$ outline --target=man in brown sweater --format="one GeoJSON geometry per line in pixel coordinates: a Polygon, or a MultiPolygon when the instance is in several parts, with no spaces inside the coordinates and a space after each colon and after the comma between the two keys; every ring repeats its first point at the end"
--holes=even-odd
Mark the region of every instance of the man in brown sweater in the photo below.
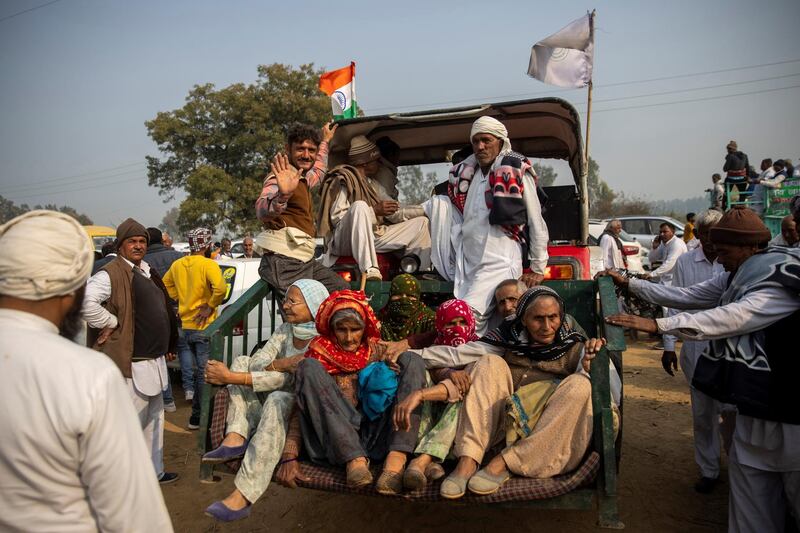
{"type": "Polygon", "coordinates": [[[308,125],[295,124],[288,131],[286,149],[288,156],[280,153],[273,159],[272,171],[265,180],[262,191],[256,202],[256,214],[266,229],[255,238],[256,251],[263,254],[259,273],[263,279],[282,293],[297,279],[314,279],[321,282],[331,292],[348,288],[343,279],[314,259],[316,230],[312,210],[311,189],[319,184],[327,171],[328,145],[337,127],[326,124],[322,129],[322,133],[308,125]]]}
{"type": "Polygon", "coordinates": [[[156,272],[143,259],[147,249],[149,234],[144,226],[130,218],[119,225],[117,235],[118,256],[88,280],[82,313],[88,325],[87,344],[94,349],[105,353],[116,363],[126,380],[134,407],[139,416],[146,443],[152,454],[152,461],[159,480],[162,484],[176,481],[178,474],[165,472],[163,466],[163,446],[164,404],[162,394],[168,383],[166,358],[174,358],[177,339],[177,320],[164,285],[156,272]]]}

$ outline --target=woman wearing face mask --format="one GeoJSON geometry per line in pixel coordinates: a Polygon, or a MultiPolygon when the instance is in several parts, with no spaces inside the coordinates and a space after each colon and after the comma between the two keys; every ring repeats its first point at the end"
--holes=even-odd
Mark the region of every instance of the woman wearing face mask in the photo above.
{"type": "MultiPolygon", "coordinates": [[[[302,447],[313,462],[346,465],[348,486],[355,488],[367,486],[373,481],[368,461],[385,460],[382,472],[375,485],[376,491],[383,494],[399,494],[402,490],[402,475],[407,455],[415,449],[421,409],[409,413],[409,425],[402,431],[394,431],[391,422],[393,409],[387,408],[377,418],[371,419],[365,411],[364,401],[359,401],[359,372],[375,357],[372,346],[380,337],[380,326],[362,291],[335,291],[321,306],[315,322],[320,335],[311,342],[304,360],[299,363],[295,376],[297,407],[283,454],[277,479],[287,486],[294,486],[296,478],[303,479],[296,462],[302,447]]],[[[397,401],[402,400],[412,391],[425,385],[424,362],[416,354],[408,353],[398,358],[397,401]]]]}
{"type": "Polygon", "coordinates": [[[210,360],[206,369],[206,382],[217,385],[228,385],[229,396],[225,439],[218,448],[205,454],[201,461],[208,463],[220,463],[244,457],[234,482],[235,488],[226,499],[214,503],[206,509],[206,514],[222,521],[236,520],[250,515],[251,505],[266,491],[283,449],[287,426],[286,421],[294,403],[292,373],[303,356],[309,343],[317,334],[314,320],[320,305],[330,294],[320,282],[304,278],[289,286],[282,308],[286,320],[273,334],[264,346],[251,357],[237,357],[229,370],[221,361],[210,360]]]}
{"type": "MultiPolygon", "coordinates": [[[[469,371],[470,388],[464,399],[454,442],[454,454],[459,458],[458,467],[442,482],[440,496],[450,499],[461,498],[467,490],[480,495],[493,494],[512,474],[535,478],[547,478],[575,469],[585,454],[592,436],[591,383],[589,377],[590,362],[605,343],[605,339],[588,339],[576,329],[564,310],[564,302],[556,292],[546,287],[538,286],[527,290],[519,300],[516,315],[479,340],[454,347],[441,346],[424,349],[421,354],[429,367],[460,366],[474,363],[469,371]],[[505,441],[505,447],[484,468],[478,471],[488,450],[505,441]]],[[[415,391],[395,408],[395,425],[401,429],[407,427],[407,413],[424,400],[444,401],[448,392],[439,384],[437,391],[415,391]]],[[[619,400],[619,381],[612,378],[612,394],[616,404],[619,400]]]]}
{"type": "Polygon", "coordinates": [[[381,324],[381,338],[385,341],[402,341],[415,334],[427,332],[434,330],[435,315],[432,310],[420,301],[421,293],[418,281],[412,276],[408,274],[400,274],[391,281],[389,302],[379,313],[381,324]]]}
{"type": "MultiPolygon", "coordinates": [[[[423,407],[423,413],[419,442],[415,451],[416,457],[405,470],[403,481],[406,488],[410,490],[421,490],[428,481],[433,481],[444,476],[444,471],[440,464],[447,458],[455,436],[461,401],[469,389],[470,383],[467,371],[462,369],[442,368],[431,370],[431,378],[437,384],[422,391],[428,395],[446,389],[447,394],[446,403],[427,402],[423,407]]],[[[477,340],[475,319],[467,303],[458,299],[452,299],[441,304],[436,311],[435,326],[438,333],[433,345],[457,347],[468,342],[477,340]]]]}

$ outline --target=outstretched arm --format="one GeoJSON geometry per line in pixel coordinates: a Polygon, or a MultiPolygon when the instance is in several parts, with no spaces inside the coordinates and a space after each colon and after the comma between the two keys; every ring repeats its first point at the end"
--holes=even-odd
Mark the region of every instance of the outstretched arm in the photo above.
{"type": "Polygon", "coordinates": [[[629,280],[629,288],[635,294],[649,301],[659,305],[681,309],[707,309],[717,305],[726,287],[729,274],[728,272],[718,274],[713,278],[704,282],[687,287],[668,286],[637,279],[629,280]]]}

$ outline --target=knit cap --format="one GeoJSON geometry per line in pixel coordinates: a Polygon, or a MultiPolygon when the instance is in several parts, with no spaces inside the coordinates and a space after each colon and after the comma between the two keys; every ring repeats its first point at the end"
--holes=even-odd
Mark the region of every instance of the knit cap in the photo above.
{"type": "Polygon", "coordinates": [[[354,165],[360,165],[379,159],[381,155],[377,145],[362,135],[357,135],[351,140],[348,155],[349,162],[354,165]]]}
{"type": "Polygon", "coordinates": [[[117,228],[116,234],[117,246],[121,246],[126,239],[137,236],[142,236],[149,242],[149,234],[146,228],[141,224],[132,218],[128,218],[120,224],[117,228]]]}
{"type": "Polygon", "coordinates": [[[771,238],[771,233],[755,212],[743,206],[734,206],[722,216],[720,220],[710,231],[710,238],[714,244],[749,245],[758,245],[768,242],[771,238]]]}

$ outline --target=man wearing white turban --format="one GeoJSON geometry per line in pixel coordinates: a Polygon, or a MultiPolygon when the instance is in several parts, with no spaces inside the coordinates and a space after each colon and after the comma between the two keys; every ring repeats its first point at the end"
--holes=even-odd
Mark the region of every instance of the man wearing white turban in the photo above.
{"type": "MultiPolygon", "coordinates": [[[[451,168],[447,192],[452,205],[449,235],[431,235],[434,243],[452,244],[454,296],[465,301],[472,307],[477,323],[477,332],[483,335],[489,328],[489,319],[493,314],[494,292],[500,279],[520,279],[530,287],[542,281],[548,258],[547,247],[549,236],[547,227],[543,219],[536,187],[536,175],[527,158],[512,151],[506,127],[493,117],[484,116],[474,121],[470,134],[473,154],[451,168]],[[523,275],[523,260],[529,260],[531,272],[523,275]]],[[[434,227],[448,227],[435,223],[434,227]]]]}
{"type": "Polygon", "coordinates": [[[84,229],[72,218],[59,212],[38,210],[21,215],[0,227],[0,244],[6,252],[0,256],[0,348],[4,356],[0,362],[0,405],[8,407],[0,410],[0,498],[4,509],[0,516],[0,531],[57,531],[66,527],[78,531],[173,531],[154,471],[140,467],[149,457],[122,375],[107,356],[78,345],[72,339],[79,329],[84,286],[92,268],[93,247],[84,229]],[[41,244],[34,250],[29,245],[31,239],[41,244]]]}

